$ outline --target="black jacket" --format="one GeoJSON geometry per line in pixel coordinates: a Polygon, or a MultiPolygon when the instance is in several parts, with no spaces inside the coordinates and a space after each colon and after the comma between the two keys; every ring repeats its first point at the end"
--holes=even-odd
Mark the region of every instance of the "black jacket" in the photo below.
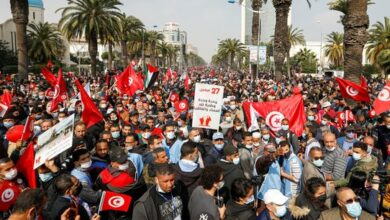
{"type": "MultiPolygon", "coordinates": [[[[65,198],[61,196],[58,196],[56,200],[54,202],[51,208],[50,213],[47,219],[50,220],[60,220],[61,218],[61,216],[65,210],[69,208],[73,202],[69,199],[65,198]]],[[[80,217],[81,220],[86,220],[90,219],[88,214],[84,207],[82,205],[78,204],[78,208],[80,217]]]]}
{"type": "Polygon", "coordinates": [[[202,169],[198,167],[194,171],[190,172],[183,172],[178,164],[177,164],[173,167],[175,171],[175,177],[176,181],[181,181],[187,189],[190,196],[191,194],[196,187],[200,184],[200,178],[202,173],[202,169]]]}
{"type": "Polygon", "coordinates": [[[254,206],[248,205],[241,205],[231,200],[229,200],[226,206],[226,216],[225,220],[255,220],[256,218],[256,214],[254,210],[251,208],[254,206]]]}
{"type": "Polygon", "coordinates": [[[224,201],[227,202],[230,198],[230,192],[231,186],[234,180],[238,178],[245,178],[244,174],[240,166],[228,161],[221,160],[216,163],[223,169],[223,174],[224,186],[220,191],[220,195],[224,197],[224,201]]]}
{"type": "Polygon", "coordinates": [[[318,206],[315,202],[307,198],[302,194],[301,194],[297,196],[299,197],[293,197],[290,201],[288,205],[288,209],[289,209],[291,213],[292,219],[297,220],[317,220],[320,216],[322,211],[323,211],[327,209],[327,207],[323,205],[322,207],[318,206]]]}

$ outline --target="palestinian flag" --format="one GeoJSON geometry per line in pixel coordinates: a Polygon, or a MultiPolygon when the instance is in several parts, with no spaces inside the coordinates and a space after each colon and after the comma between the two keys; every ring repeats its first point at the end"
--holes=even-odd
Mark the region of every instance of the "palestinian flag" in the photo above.
{"type": "Polygon", "coordinates": [[[147,90],[148,89],[154,85],[154,84],[157,80],[159,72],[158,68],[151,66],[153,65],[147,64],[147,71],[145,75],[145,79],[144,86],[147,90]]]}

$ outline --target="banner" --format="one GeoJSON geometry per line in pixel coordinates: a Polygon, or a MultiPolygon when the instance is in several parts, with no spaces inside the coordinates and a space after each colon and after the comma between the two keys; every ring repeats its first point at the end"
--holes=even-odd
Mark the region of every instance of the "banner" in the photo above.
{"type": "Polygon", "coordinates": [[[213,85],[197,83],[196,82],[195,89],[194,107],[193,116],[192,127],[212,129],[218,130],[220,122],[222,103],[223,105],[223,99],[224,87],[222,86],[213,85]]]}
{"type": "Polygon", "coordinates": [[[42,134],[38,136],[37,146],[35,150],[34,169],[38,168],[40,165],[44,164],[45,161],[53,158],[65,151],[71,147],[72,147],[73,137],[74,122],[75,118],[74,114],[73,114],[57,124],[42,134]]]}
{"type": "Polygon", "coordinates": [[[255,62],[259,61],[260,66],[261,65],[264,65],[266,62],[267,50],[266,46],[258,46],[258,47],[254,45],[248,45],[248,48],[250,52],[250,62],[253,63],[257,63],[255,62]],[[258,55],[258,59],[257,61],[257,53],[258,55]]]}

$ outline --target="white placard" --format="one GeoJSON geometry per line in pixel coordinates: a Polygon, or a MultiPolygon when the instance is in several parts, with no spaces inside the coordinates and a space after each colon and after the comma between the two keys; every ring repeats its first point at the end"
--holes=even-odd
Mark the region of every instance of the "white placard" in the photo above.
{"type": "Polygon", "coordinates": [[[224,88],[223,86],[204,84],[200,83],[196,83],[195,90],[194,108],[193,115],[192,127],[213,129],[218,130],[220,122],[221,112],[222,107],[223,103],[223,98],[224,88]]]}
{"type": "Polygon", "coordinates": [[[267,47],[265,46],[258,46],[258,47],[254,45],[249,45],[248,48],[250,52],[250,62],[253,63],[257,63],[255,62],[259,61],[259,63],[260,65],[264,65],[266,62],[267,51],[267,47]],[[257,53],[258,55],[258,59],[257,61],[257,53]]]}
{"type": "Polygon", "coordinates": [[[73,138],[74,123],[75,117],[73,113],[72,115],[68,117],[54,126],[42,134],[38,136],[37,146],[36,146],[35,150],[34,169],[38,168],[40,165],[44,164],[46,160],[51,159],[68,149],[72,146],[73,138]]]}

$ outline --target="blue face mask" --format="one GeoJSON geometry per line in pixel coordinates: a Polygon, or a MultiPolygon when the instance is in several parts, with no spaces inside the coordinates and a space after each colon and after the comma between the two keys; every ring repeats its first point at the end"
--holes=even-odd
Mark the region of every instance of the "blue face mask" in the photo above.
{"type": "Polygon", "coordinates": [[[250,204],[254,202],[254,195],[253,195],[244,203],[246,204],[250,204]]]}
{"type": "Polygon", "coordinates": [[[5,122],[3,123],[4,127],[9,128],[15,125],[14,124],[13,122],[5,122]]]}
{"type": "Polygon", "coordinates": [[[52,179],[53,177],[53,175],[50,171],[49,173],[45,173],[39,174],[39,178],[40,178],[42,182],[46,182],[52,179]]]}
{"type": "Polygon", "coordinates": [[[213,145],[217,148],[215,149],[222,150],[224,146],[224,144],[215,144],[213,145]]]}
{"type": "Polygon", "coordinates": [[[282,205],[284,206],[280,206],[276,208],[276,210],[275,215],[280,218],[284,216],[287,212],[287,208],[286,205],[282,205]]]}
{"type": "Polygon", "coordinates": [[[115,139],[116,139],[120,137],[120,132],[118,131],[114,131],[116,132],[111,132],[112,137],[115,139]]]}
{"type": "Polygon", "coordinates": [[[352,202],[354,203],[348,204],[346,205],[347,211],[347,212],[351,217],[356,218],[360,216],[362,211],[362,207],[361,207],[360,203],[356,202],[352,202]]]}
{"type": "Polygon", "coordinates": [[[310,121],[314,121],[315,119],[315,117],[311,115],[309,116],[308,117],[309,122],[310,121]]]}

